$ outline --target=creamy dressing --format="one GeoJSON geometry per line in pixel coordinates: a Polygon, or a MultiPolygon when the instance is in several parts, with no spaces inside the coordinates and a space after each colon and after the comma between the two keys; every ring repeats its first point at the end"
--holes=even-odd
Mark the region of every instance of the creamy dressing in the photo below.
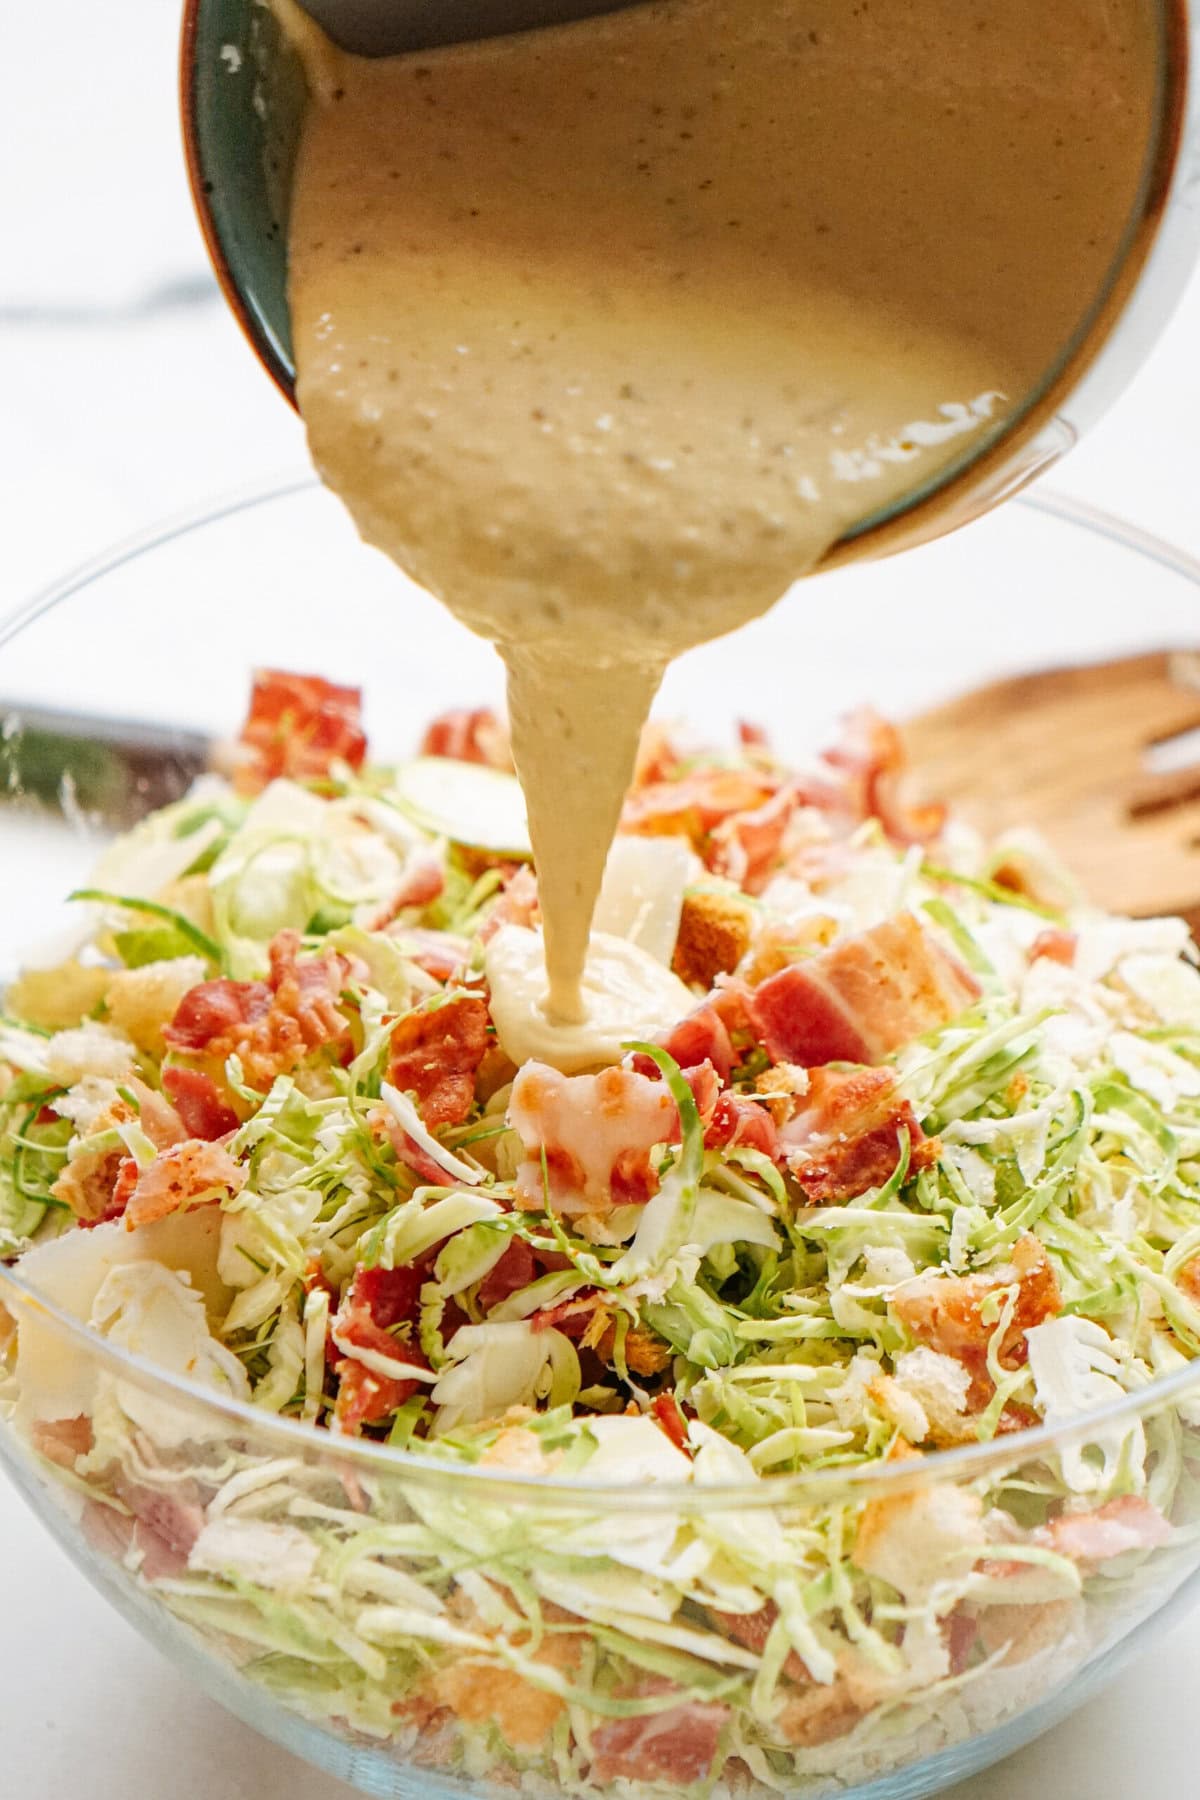
{"type": "Polygon", "coordinates": [[[1100,292],[1135,204],[1151,133],[1156,51],[1146,0],[661,0],[560,29],[377,62],[323,53],[295,174],[290,232],[291,304],[298,398],[316,463],[366,536],[500,650],[508,669],[511,727],[539,875],[551,1020],[577,1028],[588,1011],[581,982],[592,913],[643,724],[669,659],[762,613],[854,523],[926,484],[1039,386],[1100,292]]]}

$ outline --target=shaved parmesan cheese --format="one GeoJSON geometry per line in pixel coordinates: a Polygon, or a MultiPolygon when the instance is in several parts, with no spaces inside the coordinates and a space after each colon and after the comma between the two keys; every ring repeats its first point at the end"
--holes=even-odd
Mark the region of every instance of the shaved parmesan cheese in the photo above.
{"type": "MultiPolygon", "coordinates": [[[[1029,1365],[1043,1418],[1048,1425],[1064,1424],[1125,1396],[1126,1388],[1120,1379],[1121,1367],[1112,1338],[1099,1324],[1075,1315],[1061,1315],[1026,1331],[1029,1365]]],[[[1060,1453],[1063,1478],[1076,1493],[1107,1492],[1120,1472],[1123,1457],[1133,1466],[1141,1466],[1147,1446],[1140,1420],[1130,1425],[1101,1429],[1083,1443],[1065,1447],[1060,1453]]]]}
{"type": "Polygon", "coordinates": [[[1200,1097],[1200,1068],[1162,1045],[1127,1032],[1115,1032],[1110,1040],[1109,1051],[1113,1063],[1129,1080],[1130,1084],[1148,1096],[1167,1112],[1173,1111],[1180,1096],[1200,1097]]]}
{"type": "MultiPolygon", "coordinates": [[[[87,886],[139,899],[153,899],[179,878],[222,836],[224,828],[219,818],[213,817],[196,830],[181,837],[163,836],[156,820],[151,817],[142,828],[115,840],[103,853],[93,868],[87,886]]],[[[100,907],[99,914],[120,910],[100,907]]]]}
{"type": "Polygon", "coordinates": [[[46,1039],[37,1034],[6,1023],[0,1023],[0,1061],[8,1064],[17,1070],[43,1077],[49,1073],[47,1054],[48,1043],[46,1039]]]}
{"type": "Polygon", "coordinates": [[[320,1555],[320,1545],[297,1527],[258,1520],[222,1517],[209,1521],[201,1531],[188,1558],[189,1569],[219,1576],[234,1576],[272,1591],[291,1594],[302,1590],[311,1578],[320,1555]]]}
{"type": "Polygon", "coordinates": [[[567,1074],[620,1061],[625,1043],[663,1038],[695,1005],[688,988],[655,958],[628,940],[598,932],[591,938],[582,987],[587,1017],[577,1024],[552,1021],[543,1010],[547,984],[541,935],[520,926],[506,926],[488,943],[485,968],[491,992],[491,1012],[502,1048],[516,1065],[537,1059],[567,1074]]]}
{"type": "MultiPolygon", "coordinates": [[[[159,1369],[178,1374],[237,1401],[249,1400],[250,1385],[241,1361],[210,1332],[203,1296],[191,1284],[188,1275],[149,1261],[113,1267],[96,1295],[88,1321],[89,1326],[111,1342],[136,1354],[159,1369]]],[[[224,1431],[220,1421],[204,1421],[198,1409],[190,1408],[174,1397],[165,1400],[140,1383],[117,1379],[116,1393],[122,1411],[159,1446],[170,1447],[199,1440],[224,1431]]]]}
{"type": "Polygon", "coordinates": [[[1175,956],[1163,954],[1128,955],[1120,964],[1118,972],[1126,987],[1164,1023],[1200,1027],[1200,972],[1175,956]]]}
{"type": "Polygon", "coordinates": [[[65,1086],[72,1086],[86,1076],[105,1077],[115,1081],[127,1076],[134,1066],[137,1053],[133,1044],[121,1034],[98,1022],[90,1021],[83,1025],[56,1033],[43,1044],[46,1071],[65,1086]]]}
{"type": "Polygon", "coordinates": [[[613,841],[593,919],[594,931],[624,938],[669,968],[679,931],[685,889],[698,862],[685,839],[672,837],[621,836],[613,841]]]}
{"type": "MultiPolygon", "coordinates": [[[[27,1252],[20,1262],[19,1275],[27,1285],[82,1322],[89,1321],[98,1295],[113,1269],[146,1262],[189,1273],[195,1290],[215,1317],[224,1312],[231,1295],[216,1273],[221,1216],[216,1208],[179,1213],[130,1233],[117,1221],[85,1231],[72,1231],[27,1252]]],[[[27,1425],[33,1421],[72,1418],[92,1411],[99,1371],[82,1345],[66,1335],[52,1320],[41,1318],[35,1305],[26,1305],[19,1310],[17,1374],[21,1388],[17,1419],[27,1425]]]]}

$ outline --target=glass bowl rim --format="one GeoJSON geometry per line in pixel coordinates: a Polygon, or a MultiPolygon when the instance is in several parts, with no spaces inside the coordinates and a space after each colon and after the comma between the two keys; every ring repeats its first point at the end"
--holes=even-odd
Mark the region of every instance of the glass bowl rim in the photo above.
{"type": "MultiPolygon", "coordinates": [[[[230,1435],[271,1436],[292,1453],[357,1464],[375,1474],[453,1487],[465,1483],[490,1498],[524,1505],[541,1498],[549,1506],[599,1506],[612,1510],[630,1491],[619,1484],[532,1474],[496,1473],[492,1468],[417,1454],[377,1440],[344,1436],[234,1399],[115,1345],[0,1263],[0,1304],[9,1296],[19,1329],[22,1312],[34,1312],[73,1342],[82,1355],[150,1390],[156,1389],[228,1422],[230,1435]]],[[[751,1480],[698,1485],[689,1481],[653,1483],[638,1488],[637,1511],[651,1513],[829,1503],[847,1495],[863,1499],[889,1497],[937,1482],[981,1478],[997,1467],[1092,1441],[1097,1433],[1137,1419],[1194,1388],[1200,1393],[1199,1356],[1109,1403],[1058,1424],[1046,1424],[983,1441],[933,1451],[904,1461],[836,1465],[813,1471],[757,1475],[751,1480]]],[[[271,477],[174,515],[99,552],[42,589],[0,621],[0,648],[54,607],[133,561],[186,535],[250,509],[308,491],[324,491],[311,469],[271,477]]],[[[1114,542],[1200,587],[1200,558],[1114,515],[1052,489],[1019,495],[1010,503],[1114,542]]]]}

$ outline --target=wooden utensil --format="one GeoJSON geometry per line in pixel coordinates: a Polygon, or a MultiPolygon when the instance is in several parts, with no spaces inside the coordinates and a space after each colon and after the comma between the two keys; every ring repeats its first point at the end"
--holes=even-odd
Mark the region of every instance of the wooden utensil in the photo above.
{"type": "Polygon", "coordinates": [[[1095,902],[1113,911],[1137,915],[1180,914],[1200,933],[1200,652],[1178,650],[1027,675],[990,684],[913,719],[904,731],[914,778],[925,793],[945,800],[963,817],[990,836],[1020,826],[1034,826],[1095,902]]]}

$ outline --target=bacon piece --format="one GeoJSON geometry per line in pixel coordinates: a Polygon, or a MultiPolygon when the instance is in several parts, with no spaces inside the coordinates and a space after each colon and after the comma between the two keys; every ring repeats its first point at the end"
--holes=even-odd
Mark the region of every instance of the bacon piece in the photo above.
{"type": "Polygon", "coordinates": [[[690,1457],[692,1453],[688,1441],[687,1422],[673,1393],[663,1392],[655,1397],[651,1404],[652,1416],[674,1446],[690,1457]]]}
{"type": "Polygon", "coordinates": [[[219,980],[202,983],[185,994],[163,1036],[172,1050],[204,1056],[220,1063],[236,1053],[250,1086],[268,1088],[276,1075],[291,1071],[317,1049],[333,1044],[344,1057],[353,1049],[347,1021],[337,1005],[350,968],[347,959],[329,950],[316,957],[300,957],[301,937],[294,929],[279,932],[269,946],[270,975],[268,983],[219,980]]]}
{"type": "Polygon", "coordinates": [[[946,820],[946,807],[936,804],[913,806],[906,801],[902,791],[906,760],[902,738],[896,728],[868,707],[851,714],[845,722],[842,742],[825,752],[823,760],[845,777],[843,802],[854,822],[877,818],[890,838],[900,844],[929,843],[940,834],[946,820]]]}
{"type": "Polygon", "coordinates": [[[330,1326],[331,1337],[342,1355],[334,1366],[340,1382],[334,1408],[336,1424],[345,1433],[386,1418],[422,1388],[420,1377],[404,1378],[381,1372],[356,1356],[356,1351],[426,1370],[430,1365],[415,1339],[398,1339],[389,1328],[416,1321],[425,1271],[411,1267],[391,1271],[359,1267],[330,1326]]]}
{"type": "Polygon", "coordinates": [[[775,1161],[778,1153],[778,1136],[774,1120],[767,1104],[724,1090],[717,1098],[705,1127],[704,1143],[706,1148],[722,1148],[737,1147],[756,1150],[775,1161]]]}
{"type": "Polygon", "coordinates": [[[533,929],[540,921],[540,909],[536,877],[530,865],[520,864],[506,879],[478,934],[483,942],[489,942],[503,926],[511,924],[533,929]]]}
{"type": "Polygon", "coordinates": [[[538,1209],[545,1203],[542,1160],[544,1153],[551,1208],[564,1215],[603,1215],[620,1204],[639,1204],[651,1198],[659,1183],[649,1155],[655,1145],[671,1142],[678,1132],[678,1113],[666,1084],[627,1068],[613,1067],[592,1075],[565,1076],[543,1064],[530,1061],[517,1073],[509,1103],[508,1122],[521,1138],[527,1156],[516,1171],[517,1204],[538,1209]]]}
{"type": "Polygon", "coordinates": [[[124,1157],[121,1161],[110,1200],[101,1217],[94,1221],[80,1221],[85,1226],[111,1222],[123,1217],[138,1184],[139,1170],[136,1160],[131,1157],[124,1157]]]}
{"type": "Polygon", "coordinates": [[[394,922],[400,913],[408,909],[424,909],[440,897],[445,887],[445,873],[441,862],[435,855],[419,855],[406,870],[399,885],[386,902],[367,922],[366,930],[381,931],[394,922]]]}
{"type": "Polygon", "coordinates": [[[164,1492],[139,1483],[119,1474],[113,1481],[113,1493],[128,1507],[134,1518],[133,1543],[144,1553],[140,1571],[147,1580],[176,1578],[186,1570],[189,1556],[204,1525],[204,1513],[194,1495],[194,1483],[164,1492]]]}
{"type": "Polygon", "coordinates": [[[213,1078],[203,1071],[181,1064],[169,1064],[162,1070],[163,1087],[173,1102],[187,1133],[192,1137],[207,1140],[217,1139],[236,1129],[239,1122],[238,1115],[222,1096],[213,1078]]]}
{"type": "Polygon", "coordinates": [[[640,789],[673,779],[679,772],[684,758],[672,737],[670,728],[660,721],[652,719],[642,729],[631,788],[640,789]]]}
{"type": "Polygon", "coordinates": [[[335,760],[359,769],[366,755],[366,739],[361,725],[362,694],[359,688],[339,686],[320,677],[269,669],[255,670],[248,717],[240,735],[234,782],[240,793],[254,794],[278,777],[302,780],[327,776],[335,760]]]}
{"type": "MultiPolygon", "coordinates": [[[[711,1065],[722,1082],[728,1081],[735,1058],[732,1040],[726,1023],[710,999],[683,1019],[663,1041],[663,1047],[684,1070],[706,1063],[711,1065]]],[[[652,1059],[642,1057],[636,1065],[648,1073],[646,1066],[652,1059]]]]}
{"type": "Polygon", "coordinates": [[[769,736],[765,727],[755,721],[737,720],[738,740],[743,749],[769,750],[770,746],[769,736]]]}
{"type": "Polygon", "coordinates": [[[1079,1563],[1101,1563],[1131,1550],[1161,1548],[1173,1539],[1172,1527],[1158,1508],[1144,1498],[1127,1495],[1109,1501],[1093,1511],[1060,1515],[1045,1528],[1045,1534],[1054,1549],[1079,1563]]]}
{"type": "Polygon", "coordinates": [[[189,1053],[229,1054],[243,1032],[265,1018],[271,1009],[273,994],[265,982],[241,982],[221,978],[199,984],[184,995],[170,1024],[164,1027],[164,1036],[170,1048],[189,1053]]]}
{"type": "Polygon", "coordinates": [[[480,1284],[478,1291],[478,1304],[485,1314],[514,1294],[529,1286],[537,1278],[537,1267],[532,1249],[522,1238],[514,1237],[510,1241],[503,1254],[480,1284]]]}
{"type": "Polygon", "coordinates": [[[1028,1359],[1025,1332],[1061,1311],[1062,1302],[1056,1273],[1039,1239],[1028,1233],[1017,1239],[1009,1262],[966,1277],[929,1273],[904,1284],[890,1295],[890,1309],[918,1341],[958,1360],[973,1377],[968,1402],[973,1411],[986,1404],[994,1389],[987,1368],[987,1349],[996,1325],[983,1321],[984,1302],[998,1290],[1016,1286],[1017,1298],[1013,1316],[999,1348],[999,1360],[1005,1368],[1017,1368],[1028,1359]]]}
{"type": "Polygon", "coordinates": [[[779,864],[788,827],[800,801],[800,789],[791,783],[750,810],[728,816],[713,828],[707,863],[713,871],[735,882],[744,892],[759,894],[779,864]]]}
{"type": "Polygon", "coordinates": [[[126,1229],[132,1230],[190,1206],[208,1204],[228,1194],[237,1194],[245,1184],[247,1174],[220,1145],[196,1139],[189,1139],[160,1153],[148,1167],[138,1172],[123,1212],[126,1229]]]}
{"type": "Polygon", "coordinates": [[[812,1066],[834,1061],[876,1064],[910,1040],[949,1022],[973,1003],[981,991],[971,974],[924,930],[913,915],[904,913],[773,975],[749,994],[747,1003],[751,1026],[773,1060],[812,1066]]]}
{"type": "Polygon", "coordinates": [[[486,1001],[480,996],[463,993],[437,1000],[404,1016],[391,1032],[388,1079],[396,1088],[414,1095],[425,1125],[431,1130],[443,1125],[461,1123],[467,1118],[474,1100],[476,1074],[489,1045],[489,1019],[486,1001]]]}
{"type": "Polygon", "coordinates": [[[435,980],[444,983],[448,982],[464,969],[470,955],[470,945],[467,939],[447,932],[419,927],[398,926],[389,934],[395,937],[404,956],[435,980]]]}
{"type": "Polygon", "coordinates": [[[979,1635],[979,1622],[961,1603],[940,1621],[940,1631],[948,1655],[951,1675],[955,1676],[963,1673],[969,1665],[974,1647],[979,1635]]]}
{"type": "Polygon", "coordinates": [[[64,1468],[73,1469],[77,1459],[89,1453],[95,1443],[91,1420],[85,1415],[81,1414],[65,1419],[34,1421],[30,1428],[30,1437],[35,1449],[46,1459],[64,1468]]]}
{"type": "Polygon", "coordinates": [[[163,1150],[192,1136],[204,1135],[188,1127],[180,1112],[171,1102],[168,1089],[168,1097],[154,1091],[138,1078],[133,1078],[128,1085],[138,1102],[138,1120],[144,1132],[157,1149],[163,1150]]]}
{"type": "Polygon", "coordinates": [[[812,1204],[826,1204],[848,1200],[885,1183],[896,1169],[900,1154],[899,1133],[903,1127],[909,1134],[909,1171],[912,1175],[935,1162],[940,1150],[939,1140],[926,1138],[908,1102],[897,1095],[895,1076],[890,1069],[858,1067],[849,1070],[818,1068],[810,1071],[804,1107],[780,1132],[780,1147],[789,1167],[812,1204]]]}
{"type": "Polygon", "coordinates": [[[492,708],[452,709],[436,717],[426,729],[420,748],[420,754],[485,765],[510,772],[513,766],[507,729],[492,708]]]}
{"type": "Polygon", "coordinates": [[[1078,946],[1078,936],[1075,932],[1055,927],[1049,927],[1038,934],[1029,950],[1029,960],[1046,959],[1068,967],[1073,966],[1078,946]]]}
{"type": "Polygon", "coordinates": [[[633,790],[626,798],[619,829],[631,834],[685,836],[702,852],[715,828],[733,816],[754,812],[780,788],[779,778],[759,770],[706,767],[675,780],[654,782],[633,790]]]}
{"type": "Polygon", "coordinates": [[[592,1781],[603,1785],[622,1777],[639,1782],[659,1780],[686,1787],[702,1779],[711,1770],[729,1710],[723,1703],[686,1700],[655,1713],[629,1718],[607,1720],[592,1732],[592,1781]]]}
{"type": "MultiPolygon", "coordinates": [[[[596,1289],[585,1289],[531,1315],[529,1322],[533,1331],[555,1329],[584,1348],[594,1350],[599,1359],[610,1367],[615,1366],[617,1327],[606,1294],[596,1289]]],[[[622,1348],[625,1367],[634,1374],[648,1378],[662,1374],[672,1361],[672,1350],[657,1334],[638,1325],[630,1325],[625,1332],[622,1348]]]]}
{"type": "MultiPolygon", "coordinates": [[[[758,1655],[762,1654],[771,1631],[779,1617],[779,1611],[774,1602],[767,1602],[759,1611],[746,1614],[729,1613],[712,1608],[708,1609],[711,1617],[729,1638],[758,1655]]],[[[812,1677],[808,1667],[794,1650],[790,1650],[783,1666],[783,1672],[791,1682],[803,1686],[810,1684],[812,1677]]]]}

